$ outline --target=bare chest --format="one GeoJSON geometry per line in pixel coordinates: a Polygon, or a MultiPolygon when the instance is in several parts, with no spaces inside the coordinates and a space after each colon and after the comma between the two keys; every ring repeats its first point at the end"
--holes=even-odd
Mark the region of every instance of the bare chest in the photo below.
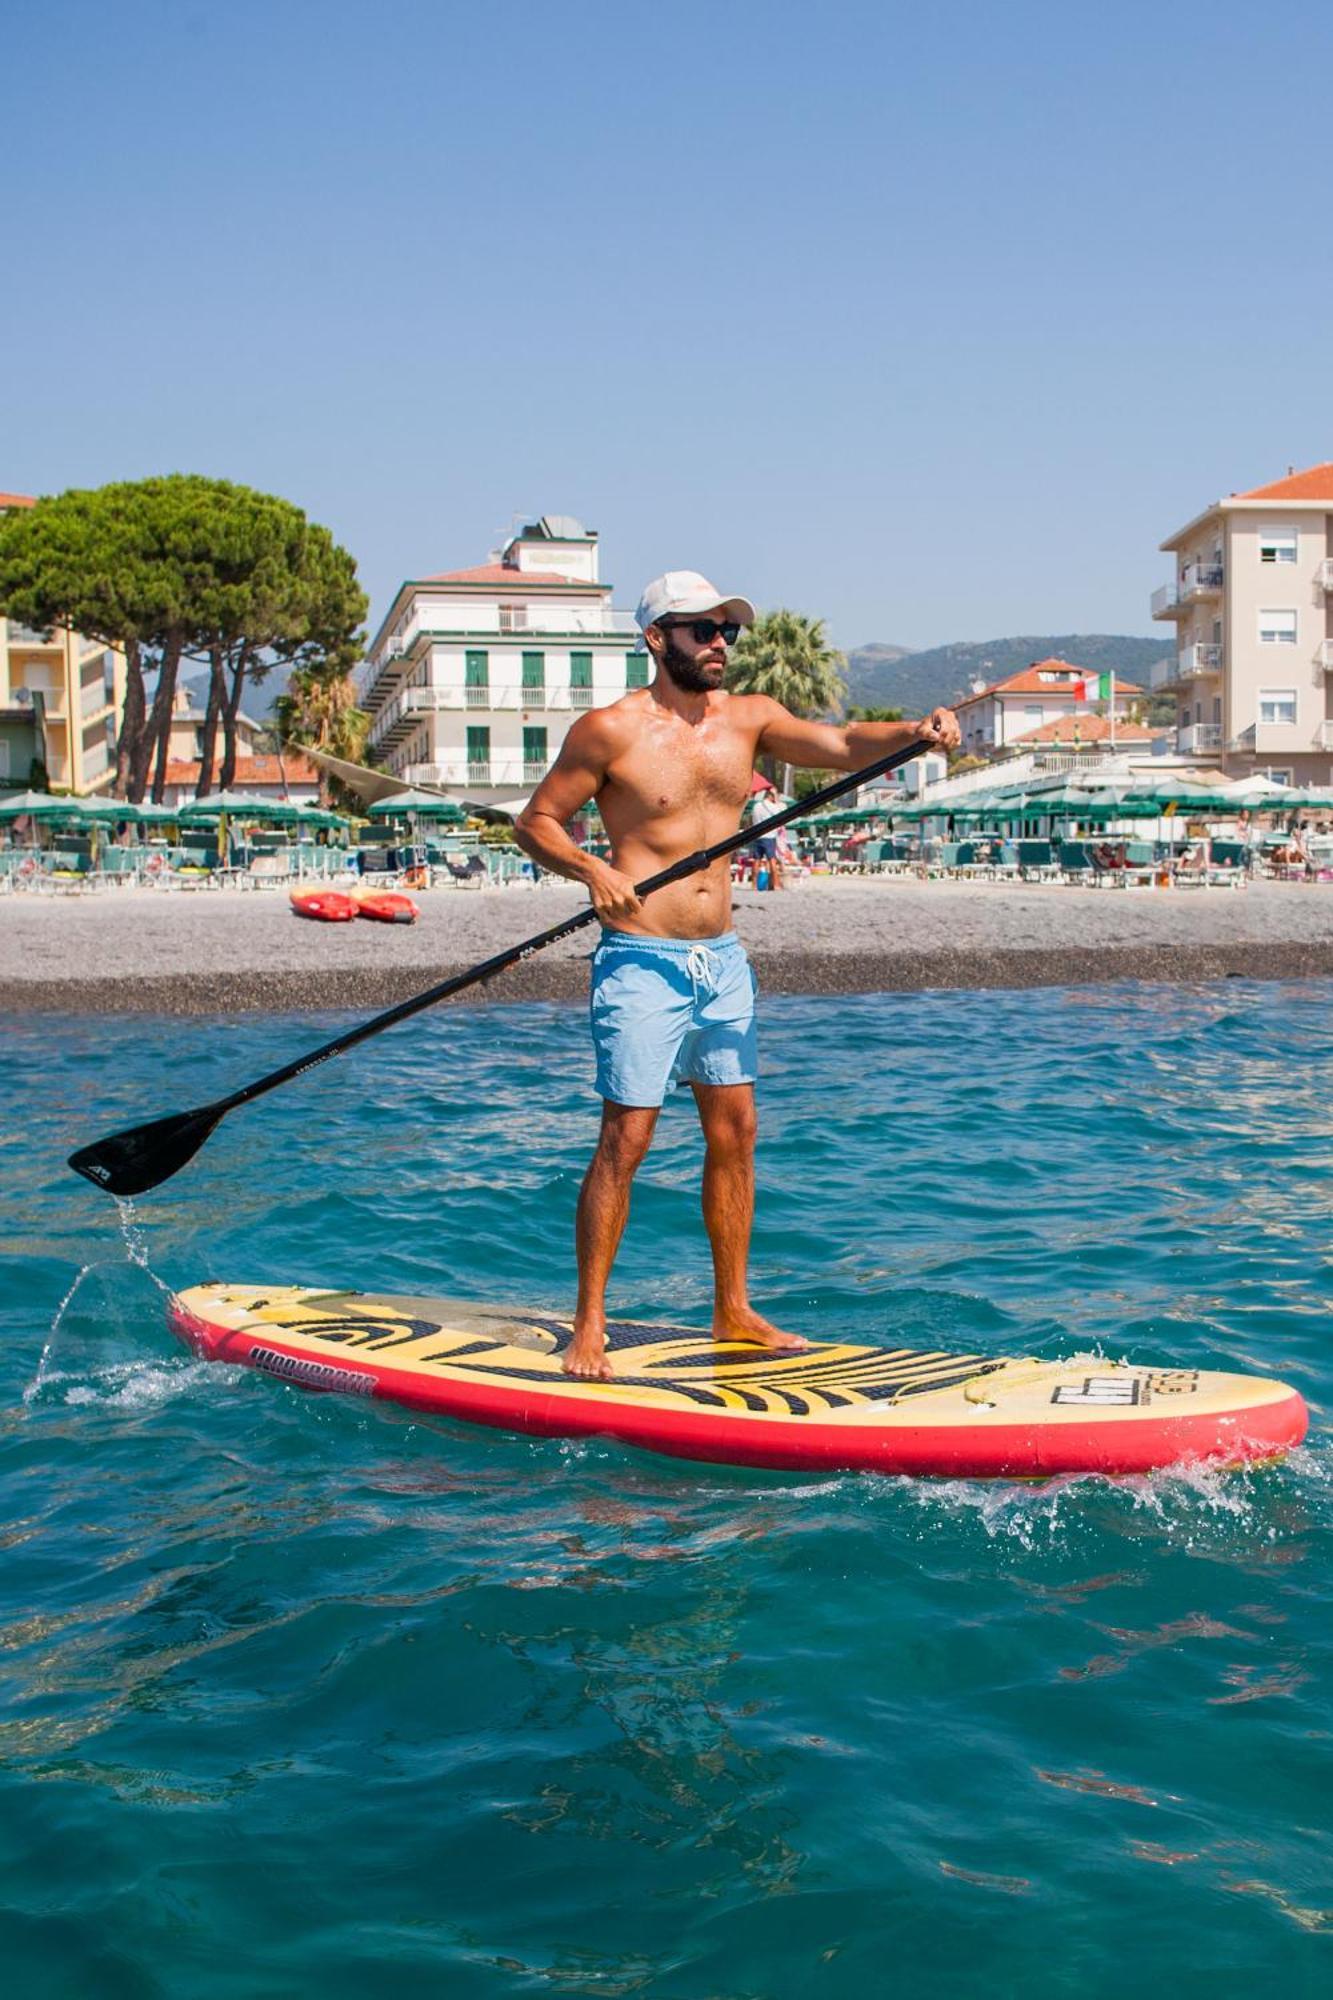
{"type": "Polygon", "coordinates": [[[688,814],[738,813],[748,796],[752,767],[752,746],[733,730],[682,729],[651,736],[618,761],[609,776],[623,808],[636,817],[669,819],[688,814]]]}

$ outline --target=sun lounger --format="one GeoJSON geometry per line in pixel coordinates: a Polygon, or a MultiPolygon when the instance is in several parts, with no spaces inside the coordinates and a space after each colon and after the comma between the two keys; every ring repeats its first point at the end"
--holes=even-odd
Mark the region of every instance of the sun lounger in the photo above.
{"type": "Polygon", "coordinates": [[[488,880],[488,871],[485,859],[478,853],[474,853],[465,860],[447,854],[437,866],[442,866],[452,881],[458,886],[465,888],[481,888],[488,880]]]}
{"type": "Polygon", "coordinates": [[[1061,877],[1061,868],[1050,841],[1021,839],[1016,843],[1018,872],[1021,879],[1028,881],[1059,881],[1061,877]]]}

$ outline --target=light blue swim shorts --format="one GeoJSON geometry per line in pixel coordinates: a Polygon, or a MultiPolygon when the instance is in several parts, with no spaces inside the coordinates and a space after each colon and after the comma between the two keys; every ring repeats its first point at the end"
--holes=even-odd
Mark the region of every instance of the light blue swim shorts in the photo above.
{"type": "Polygon", "coordinates": [[[757,1040],[754,1007],[756,982],[744,948],[734,931],[706,940],[676,940],[605,930],[592,962],[591,1025],[597,1061],[596,1088],[601,1097],[630,1107],[659,1107],[673,1083],[729,1084],[753,1083],[757,1076],[757,1040]]]}

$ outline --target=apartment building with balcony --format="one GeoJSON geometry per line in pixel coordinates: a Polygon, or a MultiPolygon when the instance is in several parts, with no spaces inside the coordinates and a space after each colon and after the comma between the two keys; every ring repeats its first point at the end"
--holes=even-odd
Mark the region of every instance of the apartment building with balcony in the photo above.
{"type": "Polygon", "coordinates": [[[375,762],[407,783],[449,788],[480,802],[500,801],[531,791],[553,760],[578,713],[608,703],[650,679],[648,655],[634,649],[638,634],[631,614],[612,609],[611,586],[598,580],[598,535],[570,516],[547,515],[522,527],[487,564],[404,582],[372,642],[361,678],[360,703],[370,716],[368,751],[375,762]]]}
{"type": "Polygon", "coordinates": [[[1175,559],[1175,578],[1152,594],[1152,616],[1176,626],[1175,655],[1154,674],[1154,686],[1172,691],[1177,701],[1176,749],[1181,753],[1206,756],[1231,776],[1262,772],[1294,784],[1333,782],[1333,462],[1326,462],[1214,503],[1159,545],[1175,559]]]}
{"type": "MultiPolygon", "coordinates": [[[[125,693],[124,655],[62,627],[47,635],[0,616],[0,788],[26,789],[43,769],[51,789],[76,795],[110,791],[115,776],[116,744],[125,693]]],[[[29,496],[0,493],[0,512],[36,504],[29,496]]]]}

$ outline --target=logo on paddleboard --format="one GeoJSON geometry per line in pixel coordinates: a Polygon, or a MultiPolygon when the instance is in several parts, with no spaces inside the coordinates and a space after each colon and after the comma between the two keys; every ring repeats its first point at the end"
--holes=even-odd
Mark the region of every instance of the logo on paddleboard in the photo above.
{"type": "Polygon", "coordinates": [[[376,1386],[376,1379],[372,1374],[344,1369],[308,1359],[293,1356],[261,1346],[253,1346],[247,1359],[257,1368],[302,1386],[372,1396],[376,1386]]]}
{"type": "Polygon", "coordinates": [[[1053,1404],[1089,1407],[1147,1407],[1155,1397],[1189,1395],[1198,1391],[1199,1371],[1176,1370],[1139,1374],[1125,1370],[1112,1375],[1087,1377],[1076,1383],[1062,1383],[1055,1388],[1051,1400],[1053,1404]]]}
{"type": "Polygon", "coordinates": [[[1120,1407],[1137,1405],[1141,1399],[1142,1378],[1128,1374],[1100,1377],[1090,1376],[1077,1383],[1064,1383],[1056,1386],[1051,1399],[1053,1404],[1092,1407],[1120,1407]]]}

